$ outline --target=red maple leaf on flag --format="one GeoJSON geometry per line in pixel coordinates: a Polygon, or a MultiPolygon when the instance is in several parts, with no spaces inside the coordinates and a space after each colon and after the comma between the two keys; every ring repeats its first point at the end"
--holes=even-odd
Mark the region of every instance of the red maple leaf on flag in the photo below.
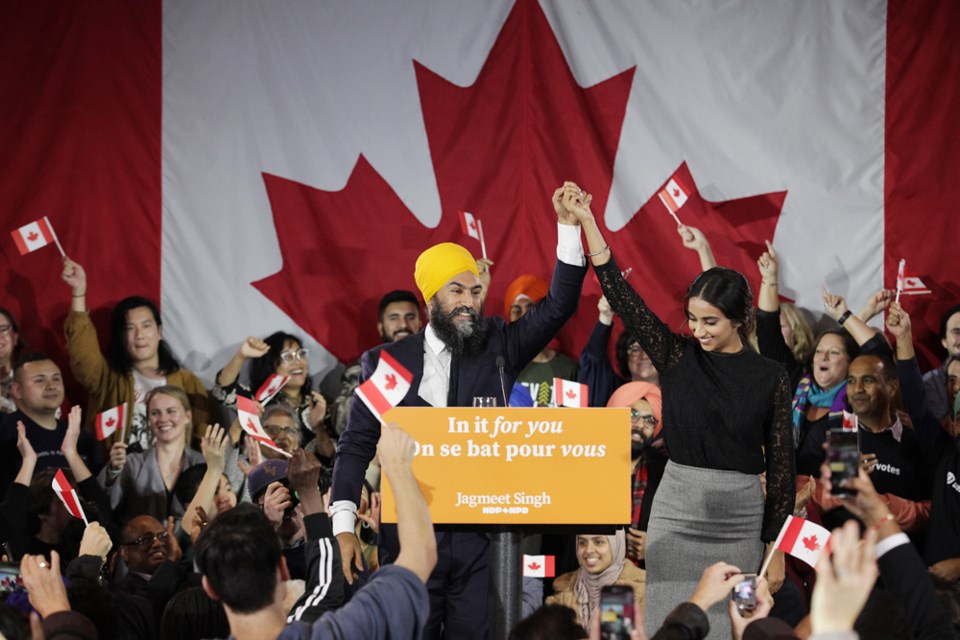
{"type": "Polygon", "coordinates": [[[256,424],[253,420],[248,418],[247,424],[246,425],[248,429],[252,432],[256,433],[258,430],[256,424]]]}
{"type": "Polygon", "coordinates": [[[677,198],[680,196],[680,190],[675,188],[673,191],[673,195],[676,199],[677,198]]]}
{"type": "Polygon", "coordinates": [[[533,571],[537,571],[542,567],[536,562],[532,562],[532,563],[528,565],[528,568],[533,571]]]}
{"type": "Polygon", "coordinates": [[[388,374],[384,376],[385,382],[385,389],[389,390],[393,390],[397,386],[397,382],[395,374],[388,374]]]}
{"type": "Polygon", "coordinates": [[[573,399],[576,395],[572,390],[568,390],[565,395],[569,398],[573,399]]]}
{"type": "Polygon", "coordinates": [[[115,418],[111,417],[105,421],[106,426],[111,427],[116,423],[116,422],[115,418]]]}
{"type": "Polygon", "coordinates": [[[802,539],[803,544],[807,549],[811,551],[817,551],[820,547],[816,534],[811,534],[811,535],[802,539]]]}
{"type": "Polygon", "coordinates": [[[34,231],[32,231],[28,234],[27,239],[31,242],[32,242],[36,241],[39,237],[39,235],[34,231]]]}
{"type": "MultiPolygon", "coordinates": [[[[593,211],[620,264],[635,264],[644,299],[673,327],[684,319],[680,301],[688,283],[700,270],[696,254],[683,248],[673,222],[655,192],[622,230],[611,234],[602,216],[609,196],[614,164],[635,67],[585,89],[577,84],[538,1],[519,0],[506,20],[473,86],[460,87],[413,61],[443,215],[435,228],[424,227],[362,154],[341,191],[323,191],[278,176],[263,174],[284,261],[281,271],[252,284],[344,363],[380,341],[375,331],[377,302],[385,292],[398,288],[414,290],[413,269],[418,253],[438,242],[457,241],[479,256],[479,242],[463,238],[457,212],[466,210],[483,219],[488,254],[496,263],[487,304],[488,311],[500,309],[506,286],[519,274],[530,273],[549,278],[556,260],[556,218],[551,202],[552,192],[565,180],[573,180],[594,196],[593,211]],[[649,259],[654,247],[658,259],[649,259]]],[[[719,203],[701,199],[685,162],[676,173],[690,192],[680,218],[705,232],[721,264],[743,271],[754,283],[759,281],[754,262],[773,233],[785,193],[770,194],[719,203]]],[[[599,286],[587,280],[580,312],[560,335],[562,350],[578,354],[595,322],[599,286]]],[[[664,181],[674,174],[673,167],[663,167],[664,181]]]]}

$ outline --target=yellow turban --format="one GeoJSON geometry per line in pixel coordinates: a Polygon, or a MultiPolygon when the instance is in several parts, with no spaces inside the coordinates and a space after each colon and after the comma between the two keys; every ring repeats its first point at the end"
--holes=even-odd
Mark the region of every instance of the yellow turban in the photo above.
{"type": "Polygon", "coordinates": [[[467,249],[454,243],[442,243],[429,248],[420,254],[416,262],[414,275],[416,284],[423,296],[424,301],[428,302],[450,279],[457,275],[468,271],[478,276],[476,261],[467,249]]]}

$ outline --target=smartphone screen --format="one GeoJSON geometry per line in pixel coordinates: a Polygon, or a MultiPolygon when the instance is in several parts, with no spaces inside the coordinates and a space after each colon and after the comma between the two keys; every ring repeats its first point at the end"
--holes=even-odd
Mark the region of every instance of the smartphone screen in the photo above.
{"type": "Polygon", "coordinates": [[[601,640],[629,640],[630,634],[634,627],[634,593],[632,587],[621,585],[610,585],[602,588],[600,602],[601,640]]]}
{"type": "Polygon", "coordinates": [[[0,563],[0,595],[4,595],[8,594],[22,586],[22,581],[20,577],[19,565],[14,563],[0,563]]]}
{"type": "Polygon", "coordinates": [[[858,432],[837,429],[833,429],[828,432],[827,462],[831,472],[831,494],[840,495],[853,493],[856,491],[840,485],[843,481],[857,476],[859,461],[858,432]]]}
{"type": "Polygon", "coordinates": [[[744,579],[734,587],[731,593],[731,597],[741,612],[752,612],[756,607],[757,603],[756,594],[757,578],[756,574],[744,574],[744,579]]]}

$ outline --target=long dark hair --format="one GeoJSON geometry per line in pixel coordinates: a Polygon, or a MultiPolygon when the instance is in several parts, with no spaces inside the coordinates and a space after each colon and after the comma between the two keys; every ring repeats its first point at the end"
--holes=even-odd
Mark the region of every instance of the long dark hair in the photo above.
{"type": "Polygon", "coordinates": [[[698,297],[717,308],[731,321],[739,322],[738,332],[746,347],[748,346],[747,337],[753,327],[754,319],[752,308],[753,304],[753,293],[745,277],[735,270],[721,267],[714,267],[698,275],[690,285],[685,296],[684,309],[687,311],[689,300],[694,297],[698,297]]]}
{"type": "MultiPolygon", "coordinates": [[[[158,309],[154,303],[148,299],[140,296],[130,296],[120,301],[114,308],[111,315],[110,330],[111,340],[105,357],[111,368],[120,373],[130,373],[133,369],[133,362],[127,348],[127,314],[134,309],[144,307],[149,309],[158,328],[162,328],[162,323],[158,309]]],[[[180,366],[166,342],[161,338],[158,347],[159,370],[164,374],[170,374],[179,370],[180,366]]]]}
{"type": "MultiPolygon", "coordinates": [[[[259,358],[252,359],[250,363],[250,378],[251,388],[254,392],[259,389],[270,375],[274,374],[281,361],[281,354],[284,349],[284,344],[289,341],[298,344],[302,349],[303,341],[298,337],[278,330],[263,340],[269,347],[268,353],[259,358]]],[[[312,386],[309,376],[300,392],[302,397],[309,397],[312,386]]]]}
{"type": "Polygon", "coordinates": [[[20,334],[19,326],[15,318],[11,312],[4,307],[0,307],[0,315],[5,316],[11,326],[11,330],[17,334],[17,340],[12,350],[10,362],[10,368],[12,369],[25,347],[25,344],[20,334]]]}

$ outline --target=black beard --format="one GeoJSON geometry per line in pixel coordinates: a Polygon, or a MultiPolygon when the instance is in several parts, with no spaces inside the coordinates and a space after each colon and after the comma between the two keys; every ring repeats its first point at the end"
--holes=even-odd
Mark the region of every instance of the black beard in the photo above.
{"type": "Polygon", "coordinates": [[[430,306],[430,325],[455,357],[460,358],[464,357],[468,358],[475,357],[483,353],[487,343],[487,335],[483,328],[481,320],[482,308],[480,313],[469,307],[463,306],[455,308],[448,314],[442,313],[439,305],[434,301],[430,306]],[[453,320],[454,316],[464,312],[469,313],[471,318],[468,324],[458,324],[453,320]]]}
{"type": "Polygon", "coordinates": [[[642,438],[638,441],[631,440],[631,460],[636,460],[641,456],[653,438],[645,438],[641,432],[640,436],[642,438]]]}

